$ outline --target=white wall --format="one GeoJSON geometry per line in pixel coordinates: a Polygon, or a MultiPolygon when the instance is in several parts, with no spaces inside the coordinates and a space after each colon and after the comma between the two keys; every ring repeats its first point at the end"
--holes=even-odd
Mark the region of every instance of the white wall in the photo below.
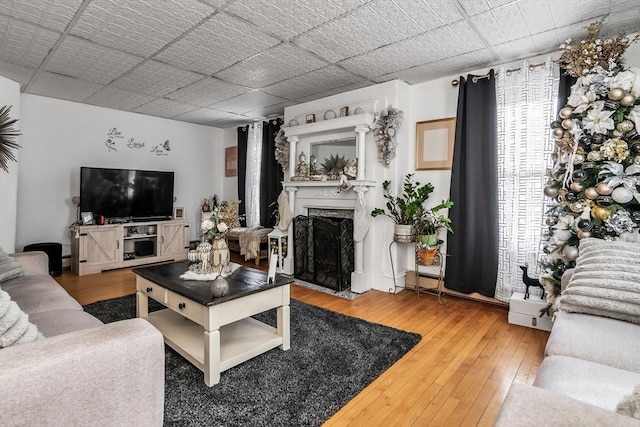
{"type": "Polygon", "coordinates": [[[223,191],[224,161],[223,133],[221,129],[38,96],[23,94],[22,99],[22,113],[21,128],[23,132],[19,174],[17,236],[16,249],[21,250],[24,245],[37,242],[59,242],[63,244],[63,255],[70,252],[67,227],[76,220],[76,208],[70,199],[79,194],[80,166],[175,171],[175,206],[183,206],[191,228],[191,239],[195,239],[199,231],[199,212],[201,199],[223,191]],[[123,138],[114,138],[116,151],[107,147],[108,131],[115,127],[123,138]],[[126,147],[132,137],[135,143],[144,143],[144,147],[138,149],[126,147]],[[160,148],[168,139],[170,151],[160,148]]]}
{"type": "MultiPolygon", "coordinates": [[[[8,165],[9,173],[0,168],[0,248],[10,253],[15,252],[16,234],[16,217],[17,215],[16,204],[18,189],[18,175],[19,163],[10,161],[8,165]]],[[[21,119],[20,92],[20,85],[16,82],[0,76],[0,106],[12,106],[10,113],[10,117],[14,119],[21,119]]],[[[17,160],[20,160],[20,149],[12,151],[17,160]]],[[[20,130],[23,124],[20,120],[14,126],[14,128],[20,130]]],[[[18,137],[16,140],[18,144],[22,144],[22,138],[18,137]]]]}

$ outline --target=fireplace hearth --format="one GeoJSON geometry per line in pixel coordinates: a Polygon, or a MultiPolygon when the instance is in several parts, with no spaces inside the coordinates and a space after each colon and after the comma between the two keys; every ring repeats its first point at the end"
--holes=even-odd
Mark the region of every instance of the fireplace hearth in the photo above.
{"type": "Polygon", "coordinates": [[[294,256],[295,260],[294,277],[338,291],[349,289],[351,285],[351,274],[354,270],[353,219],[340,217],[310,216],[301,215],[294,218],[294,256]]]}

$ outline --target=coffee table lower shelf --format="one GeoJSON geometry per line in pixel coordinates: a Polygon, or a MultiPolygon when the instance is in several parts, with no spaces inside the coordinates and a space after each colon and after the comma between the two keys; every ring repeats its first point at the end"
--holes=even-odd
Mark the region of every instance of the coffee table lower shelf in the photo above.
{"type": "MultiPolygon", "coordinates": [[[[271,349],[283,345],[283,337],[277,334],[277,329],[252,318],[246,318],[220,327],[220,353],[219,372],[223,371],[246,361],[271,349]]],[[[163,333],[166,344],[172,348],[204,372],[205,348],[203,340],[204,328],[198,324],[169,309],[163,309],[148,314],[147,320],[163,333]]]]}

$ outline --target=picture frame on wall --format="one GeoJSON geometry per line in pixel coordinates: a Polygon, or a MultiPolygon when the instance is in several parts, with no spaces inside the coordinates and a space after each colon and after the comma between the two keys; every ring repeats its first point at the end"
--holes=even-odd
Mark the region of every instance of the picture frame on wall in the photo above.
{"type": "Polygon", "coordinates": [[[236,145],[232,147],[227,147],[225,150],[225,177],[232,177],[237,176],[237,168],[238,160],[237,161],[238,154],[237,156],[238,150],[236,145]]]}
{"type": "Polygon", "coordinates": [[[314,123],[316,121],[315,114],[307,114],[306,117],[306,123],[314,123]]]}
{"type": "Polygon", "coordinates": [[[452,168],[453,153],[455,138],[456,117],[442,119],[418,122],[416,124],[416,145],[415,170],[444,170],[452,168]]]}
{"type": "Polygon", "coordinates": [[[176,219],[185,219],[185,216],[184,207],[174,207],[173,218],[176,219]]]}
{"type": "Polygon", "coordinates": [[[345,107],[340,108],[340,117],[343,117],[348,116],[349,107],[347,106],[343,106],[345,107]]]}

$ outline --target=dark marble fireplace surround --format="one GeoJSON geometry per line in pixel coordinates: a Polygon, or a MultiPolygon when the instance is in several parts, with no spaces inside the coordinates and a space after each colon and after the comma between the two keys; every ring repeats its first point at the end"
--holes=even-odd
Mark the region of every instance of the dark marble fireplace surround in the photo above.
{"type": "Polygon", "coordinates": [[[294,218],[294,254],[295,262],[294,276],[299,279],[320,285],[338,291],[349,289],[351,285],[351,274],[354,270],[353,214],[353,210],[341,209],[310,208],[307,216],[301,215],[294,218]]]}

